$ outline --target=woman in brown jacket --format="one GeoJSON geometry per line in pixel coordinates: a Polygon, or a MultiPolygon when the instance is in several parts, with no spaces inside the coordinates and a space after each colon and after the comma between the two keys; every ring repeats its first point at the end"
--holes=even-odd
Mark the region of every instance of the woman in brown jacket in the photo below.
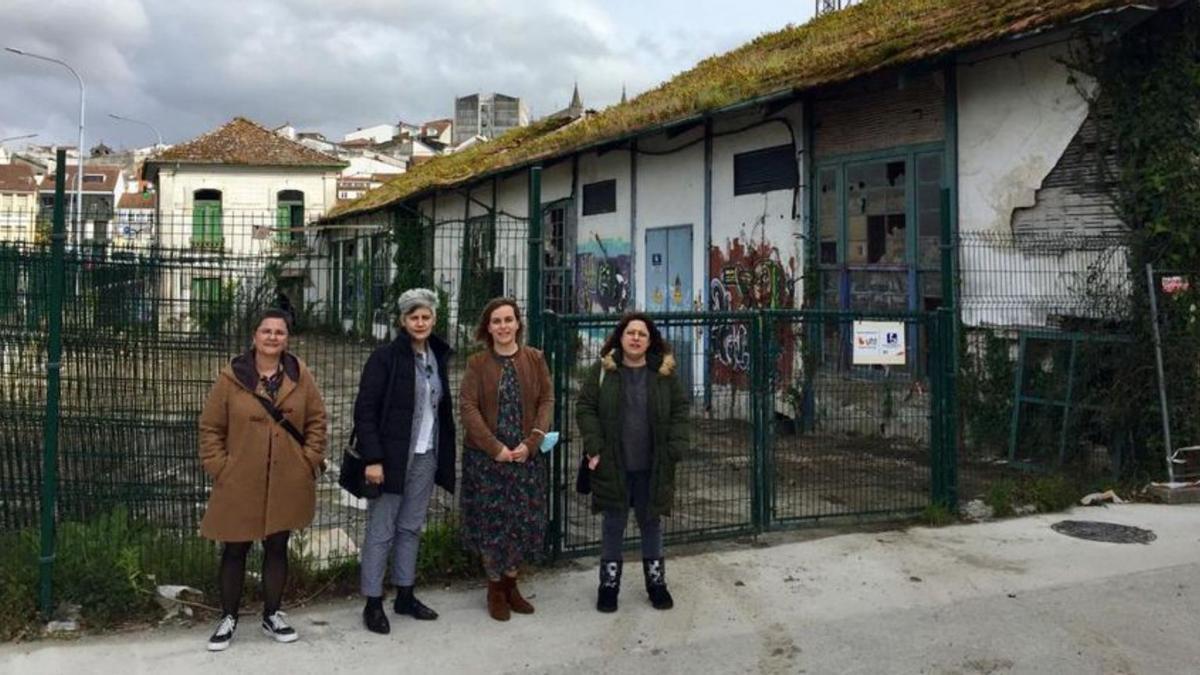
{"type": "Polygon", "coordinates": [[[554,398],[548,367],[541,351],[522,345],[523,326],[519,307],[513,299],[496,298],[485,306],[475,333],[476,340],[488,348],[469,358],[460,388],[460,416],[466,431],[463,455],[463,530],[467,546],[481,555],[488,579],[487,605],[490,616],[499,621],[509,620],[511,612],[532,613],[534,608],[520,593],[516,584],[519,566],[529,557],[541,552],[545,526],[545,469],[539,448],[551,423],[554,398]]]}
{"type": "Polygon", "coordinates": [[[262,573],[263,631],[280,642],[292,642],[298,638],[279,610],[286,577],[289,531],[306,527],[313,519],[315,507],[315,481],[323,470],[326,439],[326,412],[312,374],[299,359],[287,351],[288,316],[280,310],[266,310],[255,327],[252,349],[234,358],[219,375],[210,392],[199,422],[200,460],[215,483],[201,525],[202,536],[223,543],[219,579],[223,615],[207,646],[212,652],[227,649],[236,629],[245,573],[246,556],[254,540],[262,541],[264,552],[262,573]],[[282,415],[277,423],[264,402],[282,415]],[[293,436],[293,431],[303,436],[303,442],[293,436]]]}

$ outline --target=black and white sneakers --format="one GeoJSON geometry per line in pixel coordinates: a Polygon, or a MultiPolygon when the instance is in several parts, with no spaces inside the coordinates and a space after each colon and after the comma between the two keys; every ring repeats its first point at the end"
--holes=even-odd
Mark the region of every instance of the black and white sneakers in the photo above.
{"type": "Polygon", "coordinates": [[[276,610],[274,613],[264,616],[262,620],[263,633],[281,643],[289,643],[298,640],[298,635],[294,629],[286,622],[284,613],[276,610]]]}
{"type": "Polygon", "coordinates": [[[214,632],[210,638],[207,647],[209,651],[222,651],[228,648],[234,637],[237,626],[237,617],[233,615],[223,615],[220,620],[214,632]]]}
{"type": "MultiPolygon", "coordinates": [[[[277,611],[262,618],[262,631],[268,636],[281,643],[289,643],[298,640],[298,633],[287,623],[284,612],[277,611]]],[[[238,616],[226,614],[222,616],[208,642],[207,649],[211,651],[224,651],[229,647],[235,635],[238,623],[238,616]]]]}

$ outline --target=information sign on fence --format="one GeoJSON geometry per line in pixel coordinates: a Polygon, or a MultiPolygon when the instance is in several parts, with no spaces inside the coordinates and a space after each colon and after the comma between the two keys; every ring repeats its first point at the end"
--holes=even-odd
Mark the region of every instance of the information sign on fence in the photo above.
{"type": "Polygon", "coordinates": [[[853,327],[853,365],[906,365],[905,327],[904,322],[855,321],[853,327]]]}

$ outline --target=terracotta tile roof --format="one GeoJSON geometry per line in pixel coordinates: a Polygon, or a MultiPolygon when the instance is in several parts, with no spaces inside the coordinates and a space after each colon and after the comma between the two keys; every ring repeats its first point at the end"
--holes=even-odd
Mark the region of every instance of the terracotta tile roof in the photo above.
{"type": "Polygon", "coordinates": [[[336,158],[285,138],[258,124],[242,117],[236,117],[223,126],[188,142],[176,145],[147,160],[147,165],[160,165],[177,163],[252,166],[284,166],[339,167],[346,165],[336,158]]]}
{"type": "Polygon", "coordinates": [[[0,164],[0,191],[9,192],[37,192],[37,185],[32,167],[25,164],[0,164]]]}
{"type": "Polygon", "coordinates": [[[845,82],[882,70],[941,59],[952,53],[1065,26],[1096,13],[1134,7],[1148,9],[1173,6],[1175,0],[868,0],[843,10],[823,15],[804,24],[763,35],[730,52],[705,59],[691,69],[633,99],[567,125],[549,119],[509,131],[494,140],[422,163],[414,157],[414,169],[363,196],[350,205],[334,207],[326,217],[331,219],[379,209],[433,190],[462,185],[487,176],[627,139],[755,99],[793,96],[815,88],[845,82]]]}
{"type": "MultiPolygon", "coordinates": [[[[122,168],[118,166],[106,165],[84,165],[84,179],[82,187],[84,192],[98,192],[113,193],[117,186],[118,180],[121,174],[122,168]],[[101,176],[101,180],[92,180],[93,176],[101,176]]],[[[74,191],[77,166],[69,165],[66,177],[66,188],[68,192],[74,191]]],[[[52,192],[55,187],[55,174],[51,173],[44,177],[40,186],[40,192],[52,192]]]]}
{"type": "Polygon", "coordinates": [[[121,195],[117,207],[119,209],[154,209],[157,203],[157,193],[151,192],[137,192],[135,193],[125,193],[121,195]]]}

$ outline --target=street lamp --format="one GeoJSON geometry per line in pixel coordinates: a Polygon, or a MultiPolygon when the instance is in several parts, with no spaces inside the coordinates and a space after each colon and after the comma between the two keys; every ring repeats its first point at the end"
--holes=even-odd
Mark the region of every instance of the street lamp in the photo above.
{"type": "Polygon", "coordinates": [[[8,137],[0,138],[0,144],[11,141],[27,139],[35,137],[39,135],[36,133],[28,134],[8,137]]]}
{"type": "MultiPolygon", "coordinates": [[[[33,133],[35,134],[28,134],[8,137],[0,138],[0,156],[4,156],[3,144],[9,141],[27,139],[35,137],[39,134],[33,133]]],[[[12,161],[6,158],[5,161],[12,161]]]]}
{"type": "Polygon", "coordinates": [[[6,51],[14,54],[61,65],[69,71],[76,79],[79,85],[80,93],[79,131],[78,136],[78,162],[76,180],[76,196],[74,210],[74,218],[77,246],[82,238],[82,188],[84,169],[84,152],[85,89],[83,80],[75,70],[68,64],[58,59],[31,53],[10,47],[5,47],[6,51]]]}
{"type": "Polygon", "coordinates": [[[164,145],[161,134],[156,127],[147,122],[119,115],[111,113],[107,116],[113,119],[137,124],[145,126],[151,129],[155,133],[157,140],[155,148],[160,148],[164,145]]]}

